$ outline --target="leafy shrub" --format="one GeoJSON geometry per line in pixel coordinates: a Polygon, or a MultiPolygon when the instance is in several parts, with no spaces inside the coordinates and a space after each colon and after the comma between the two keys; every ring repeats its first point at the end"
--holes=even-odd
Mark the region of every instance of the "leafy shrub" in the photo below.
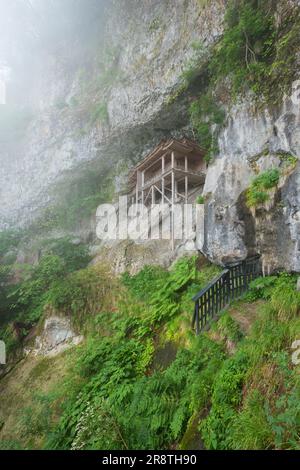
{"type": "Polygon", "coordinates": [[[78,371],[87,381],[84,386],[81,382],[80,394],[74,394],[65,408],[65,412],[56,431],[48,443],[49,448],[79,448],[83,449],[108,447],[120,449],[142,449],[165,448],[182,435],[187,422],[199,404],[199,398],[203,405],[207,403],[213,378],[223,360],[223,354],[219,346],[206,338],[198,338],[194,349],[190,351],[183,349],[178,353],[174,362],[163,372],[157,372],[149,376],[144,374],[146,369],[140,365],[143,357],[142,351],[147,349],[147,345],[135,340],[117,341],[110,339],[100,342],[96,340],[88,343],[88,348],[83,351],[78,363],[78,371]],[[99,422],[99,416],[103,417],[104,423],[99,422]],[[203,392],[199,397],[199,388],[203,392]]]}
{"type": "Polygon", "coordinates": [[[198,78],[201,73],[201,70],[207,59],[207,50],[202,42],[198,42],[194,41],[191,45],[193,50],[193,54],[192,57],[185,66],[181,77],[183,81],[184,87],[185,89],[190,85],[198,78]]]}
{"type": "Polygon", "coordinates": [[[279,170],[275,168],[276,169],[271,169],[266,171],[262,173],[254,179],[253,183],[252,183],[254,187],[259,188],[266,189],[264,190],[270,189],[277,185],[279,181],[280,174],[279,170]]]}
{"type": "Polygon", "coordinates": [[[8,252],[15,249],[18,245],[23,234],[19,231],[13,230],[6,230],[0,232],[0,258],[2,258],[8,252]]]}
{"type": "Polygon", "coordinates": [[[196,202],[197,204],[201,204],[201,205],[205,203],[205,197],[201,195],[197,197],[196,202]]]}
{"type": "Polygon", "coordinates": [[[207,447],[211,449],[263,449],[268,448],[287,449],[297,449],[299,445],[296,437],[299,432],[299,408],[297,398],[299,390],[297,370],[291,368],[289,351],[292,340],[300,333],[300,324],[296,313],[299,309],[299,296],[295,289],[295,277],[285,274],[273,278],[271,283],[260,289],[264,296],[271,299],[270,303],[262,307],[258,318],[252,327],[251,334],[238,344],[238,351],[232,358],[225,362],[213,385],[212,402],[212,407],[208,416],[200,425],[201,433],[207,447]]]}
{"type": "Polygon", "coordinates": [[[239,325],[229,314],[225,312],[218,321],[216,325],[217,329],[222,336],[234,342],[238,342],[242,339],[243,335],[240,329],[239,325]]]}
{"type": "Polygon", "coordinates": [[[146,266],[137,274],[131,277],[126,271],[122,276],[122,281],[124,285],[130,289],[132,293],[140,299],[145,299],[153,294],[160,287],[162,282],[166,281],[169,277],[169,273],[160,266],[146,266]]]}
{"type": "Polygon", "coordinates": [[[16,298],[16,302],[14,306],[17,310],[23,312],[23,316],[25,315],[29,323],[37,321],[42,313],[43,307],[46,301],[47,291],[54,282],[57,282],[58,279],[62,279],[65,273],[63,262],[60,257],[53,255],[45,255],[37,266],[33,269],[30,277],[20,284],[12,296],[16,298]]]}
{"type": "Polygon", "coordinates": [[[71,450],[100,450],[107,450],[122,449],[126,448],[126,444],[123,439],[121,431],[118,424],[106,404],[105,400],[101,399],[94,404],[86,406],[88,407],[82,412],[77,424],[73,441],[71,445],[71,450]]]}
{"type": "Polygon", "coordinates": [[[85,245],[81,244],[75,244],[67,237],[65,238],[58,239],[48,242],[47,251],[54,255],[59,257],[63,261],[65,268],[65,273],[71,272],[85,268],[90,260],[91,259],[88,253],[88,249],[85,245]]]}
{"type": "Polygon", "coordinates": [[[244,1],[238,2],[232,1],[227,10],[225,19],[227,24],[223,37],[210,65],[212,73],[218,76],[231,76],[234,92],[239,92],[246,84],[256,91],[257,89],[257,82],[265,76],[265,71],[269,60],[274,54],[274,21],[272,16],[266,14],[264,6],[258,6],[256,2],[250,2],[244,1]]]}
{"type": "Polygon", "coordinates": [[[114,288],[114,279],[107,267],[93,266],[82,270],[80,270],[70,274],[63,279],[57,280],[53,283],[46,295],[46,301],[56,309],[67,314],[70,314],[72,319],[78,326],[86,320],[88,316],[97,314],[106,307],[106,302],[112,309],[113,302],[110,294],[114,288]]]}
{"type": "Polygon", "coordinates": [[[247,300],[254,301],[260,299],[265,299],[265,300],[269,299],[272,293],[273,288],[275,285],[277,280],[277,276],[267,276],[265,277],[260,277],[252,281],[249,286],[249,290],[246,295],[247,300]]]}
{"type": "MultiPolygon", "coordinates": [[[[82,246],[75,246],[67,239],[60,239],[48,243],[45,253],[40,260],[39,264],[29,270],[26,275],[24,280],[20,282],[17,286],[12,286],[8,289],[0,289],[0,312],[2,307],[9,311],[10,315],[5,317],[6,320],[10,318],[18,320],[24,324],[24,336],[27,333],[25,325],[29,328],[38,321],[43,313],[45,306],[51,299],[56,306],[62,307],[58,300],[56,305],[55,301],[63,291],[67,295],[70,303],[72,294],[76,299],[74,290],[69,282],[66,293],[67,275],[73,271],[81,268],[87,264],[89,258],[86,247],[82,246]]],[[[2,281],[8,281],[10,274],[10,267],[5,267],[0,270],[2,274],[2,281]]]]}
{"type": "Polygon", "coordinates": [[[300,310],[300,293],[296,291],[295,284],[295,279],[293,276],[285,275],[281,275],[278,280],[274,289],[271,296],[271,305],[278,315],[278,319],[286,321],[296,317],[300,310]]]}
{"type": "Polygon", "coordinates": [[[249,364],[249,359],[245,353],[239,352],[232,358],[227,360],[216,379],[212,395],[212,405],[211,410],[207,418],[200,425],[201,434],[208,449],[224,449],[228,448],[228,428],[230,427],[237,408],[240,404],[242,399],[242,388],[243,384],[249,364]]]}
{"type": "Polygon", "coordinates": [[[267,191],[274,187],[279,183],[280,173],[278,169],[271,169],[262,173],[254,179],[251,185],[247,191],[247,206],[250,207],[256,206],[265,202],[269,199],[269,195],[267,191]]]}
{"type": "Polygon", "coordinates": [[[239,450],[253,450],[268,449],[273,445],[274,439],[272,428],[269,423],[267,414],[264,405],[265,399],[258,390],[253,390],[247,397],[242,411],[234,419],[232,425],[232,434],[230,438],[230,447],[239,450]]]}

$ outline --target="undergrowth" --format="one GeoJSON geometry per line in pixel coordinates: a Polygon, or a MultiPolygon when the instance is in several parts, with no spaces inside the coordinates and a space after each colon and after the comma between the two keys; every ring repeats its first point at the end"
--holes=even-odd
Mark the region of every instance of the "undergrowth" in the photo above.
{"type": "MultiPolygon", "coordinates": [[[[78,260],[70,247],[65,241],[52,244],[24,285],[21,298],[26,306],[30,300],[35,311],[36,300],[43,293],[46,311],[51,308],[58,314],[71,316],[75,327],[85,332],[86,340],[69,353],[70,366],[65,377],[53,391],[35,393],[16,419],[16,430],[8,436],[7,447],[57,449],[162,449],[179,448],[187,428],[195,416],[201,416],[199,427],[194,429],[195,438],[209,449],[298,449],[300,425],[299,392],[299,374],[290,357],[291,344],[300,334],[300,294],[295,289],[295,277],[285,274],[255,280],[251,285],[245,302],[263,301],[260,312],[249,333],[243,334],[238,323],[230,315],[230,311],[225,312],[214,326],[217,337],[206,332],[197,337],[189,330],[193,304],[190,298],[214,277],[220,269],[209,265],[197,270],[197,257],[185,257],[176,262],[169,271],[157,266],[146,266],[136,275],[124,274],[119,280],[102,265],[73,270],[84,262],[86,254],[78,260]],[[174,358],[162,368],[153,368],[155,353],[171,340],[178,352],[174,358]],[[228,350],[228,341],[233,346],[228,350]]],[[[36,376],[48,373],[44,366],[31,372],[36,376]]],[[[245,304],[239,302],[239,308],[243,309],[245,304]]]]}

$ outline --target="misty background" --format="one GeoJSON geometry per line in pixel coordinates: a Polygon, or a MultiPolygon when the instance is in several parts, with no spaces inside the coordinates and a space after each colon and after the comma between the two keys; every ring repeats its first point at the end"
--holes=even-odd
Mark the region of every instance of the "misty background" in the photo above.
{"type": "Polygon", "coordinates": [[[25,89],[36,71],[37,64],[43,63],[45,57],[54,56],[56,60],[71,61],[74,56],[79,57],[87,56],[91,45],[101,40],[101,32],[104,22],[106,0],[0,0],[0,81],[6,80],[7,86],[7,103],[20,103],[21,94],[19,88],[25,84],[25,89]]]}

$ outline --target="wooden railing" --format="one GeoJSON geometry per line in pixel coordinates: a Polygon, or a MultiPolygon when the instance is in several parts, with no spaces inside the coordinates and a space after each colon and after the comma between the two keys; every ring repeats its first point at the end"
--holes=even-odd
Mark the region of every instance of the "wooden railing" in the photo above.
{"type": "Polygon", "coordinates": [[[214,279],[206,287],[193,297],[195,304],[192,326],[195,330],[197,335],[201,332],[210,320],[229,305],[231,301],[240,297],[248,290],[249,283],[262,274],[260,259],[259,255],[227,267],[221,274],[214,279]]]}

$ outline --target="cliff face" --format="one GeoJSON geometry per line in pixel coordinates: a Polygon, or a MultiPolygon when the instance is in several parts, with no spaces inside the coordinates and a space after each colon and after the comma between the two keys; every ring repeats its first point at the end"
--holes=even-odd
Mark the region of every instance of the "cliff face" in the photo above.
{"type": "MultiPolygon", "coordinates": [[[[2,144],[0,176],[0,225],[27,225],[38,217],[42,210],[59,200],[61,191],[73,186],[81,175],[87,171],[99,176],[99,187],[109,172],[115,176],[125,172],[129,165],[136,162],[163,137],[188,135],[193,137],[188,112],[188,106],[193,94],[178,96],[178,88],[182,82],[182,73],[196,54],[192,44],[201,42],[208,53],[222,33],[226,1],[175,0],[157,1],[118,0],[109,3],[105,16],[105,28],[99,35],[96,44],[90,44],[85,52],[80,44],[68,45],[62,54],[49,55],[37,64],[22,90],[32,110],[32,118],[21,139],[2,144]]],[[[225,123],[219,138],[219,152],[214,162],[209,167],[204,191],[206,195],[204,232],[199,239],[197,248],[214,261],[220,263],[243,258],[251,253],[263,252],[266,269],[281,268],[300,271],[299,246],[300,217],[299,210],[299,164],[282,178],[267,211],[263,206],[255,211],[248,209],[245,203],[245,192],[256,173],[274,166],[284,166],[282,155],[300,156],[300,83],[295,81],[292,93],[279,105],[257,110],[250,96],[245,97],[236,104],[227,106],[225,123]]],[[[208,56],[204,54],[203,63],[207,62],[208,56]]]]}
{"type": "Polygon", "coordinates": [[[217,1],[210,7],[197,0],[185,1],[156,1],[119,0],[109,3],[105,18],[105,30],[99,33],[96,44],[90,44],[87,51],[82,52],[80,44],[69,44],[62,53],[45,57],[36,64],[27,81],[22,87],[23,98],[32,109],[32,120],[21,143],[10,142],[1,155],[0,183],[1,199],[0,219],[2,223],[26,223],[37,216],[40,209],[48,205],[57,193],[55,188],[58,182],[68,185],[87,166],[100,174],[119,161],[138,161],[153,144],[173,132],[178,132],[189,123],[185,103],[167,105],[167,100],[179,83],[181,74],[193,54],[192,42],[201,40],[208,48],[222,32],[222,23],[225,1],[217,1]]]}
{"type": "Polygon", "coordinates": [[[269,168],[284,166],[284,156],[300,156],[300,80],[293,84],[292,94],[285,99],[282,105],[274,109],[265,109],[257,111],[250,98],[234,106],[228,114],[226,125],[219,139],[220,153],[214,164],[209,166],[204,192],[208,199],[205,209],[205,219],[204,240],[197,246],[215,262],[223,262],[241,259],[256,252],[262,253],[266,269],[282,268],[296,271],[300,271],[300,172],[299,163],[282,177],[277,190],[272,196],[272,200],[268,207],[262,206],[255,210],[247,209],[245,202],[245,192],[256,174],[269,168]]]}

